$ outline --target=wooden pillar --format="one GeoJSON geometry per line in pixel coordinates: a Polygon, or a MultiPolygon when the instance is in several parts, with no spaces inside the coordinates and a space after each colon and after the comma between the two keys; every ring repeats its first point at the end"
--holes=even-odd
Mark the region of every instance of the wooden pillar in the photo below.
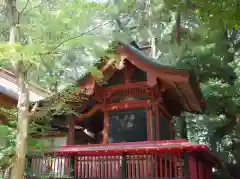
{"type": "Polygon", "coordinates": [[[152,140],[152,113],[151,108],[147,108],[147,140],[150,141],[152,140]]]}
{"type": "Polygon", "coordinates": [[[95,131],[94,134],[94,140],[95,144],[98,144],[102,142],[101,133],[101,131],[95,131]]]}
{"type": "Polygon", "coordinates": [[[69,118],[69,129],[67,143],[69,145],[74,145],[75,143],[75,121],[73,117],[71,116],[67,117],[69,118]]]}
{"type": "Polygon", "coordinates": [[[174,139],[174,132],[173,128],[172,119],[168,118],[168,122],[170,131],[170,135],[171,139],[174,139]]]}
{"type": "Polygon", "coordinates": [[[152,133],[152,140],[154,141],[158,140],[158,134],[159,128],[158,121],[157,108],[155,104],[152,109],[152,114],[151,119],[152,125],[151,123],[152,133]]]}
{"type": "MultiPolygon", "coordinates": [[[[164,116],[167,120],[169,132],[168,136],[169,134],[170,139],[173,139],[174,137],[174,131],[172,123],[172,118],[171,114],[167,111],[165,107],[160,105],[159,108],[159,115],[160,115],[164,116]]],[[[161,123],[161,120],[158,121],[161,123]]]]}
{"type": "Polygon", "coordinates": [[[155,106],[154,110],[155,112],[155,130],[156,140],[160,140],[160,131],[159,127],[160,123],[159,114],[158,106],[155,106]]]}
{"type": "Polygon", "coordinates": [[[196,158],[192,156],[187,157],[189,158],[189,177],[192,179],[198,179],[197,165],[196,158]]]}
{"type": "Polygon", "coordinates": [[[126,174],[127,168],[127,161],[126,154],[122,153],[121,156],[120,160],[121,160],[120,175],[120,179],[126,179],[127,177],[127,172],[126,174]]]}
{"type": "Polygon", "coordinates": [[[103,144],[108,144],[109,130],[109,122],[108,111],[106,110],[104,110],[104,123],[103,138],[103,144]]]}
{"type": "Polygon", "coordinates": [[[189,179],[190,178],[189,171],[189,155],[188,157],[189,153],[188,155],[187,151],[184,150],[183,152],[184,166],[183,170],[184,176],[184,178],[189,179]]]}
{"type": "Polygon", "coordinates": [[[198,168],[197,169],[198,173],[197,171],[198,175],[198,178],[200,179],[204,179],[204,165],[201,163],[203,162],[198,160],[197,165],[198,168]]]}

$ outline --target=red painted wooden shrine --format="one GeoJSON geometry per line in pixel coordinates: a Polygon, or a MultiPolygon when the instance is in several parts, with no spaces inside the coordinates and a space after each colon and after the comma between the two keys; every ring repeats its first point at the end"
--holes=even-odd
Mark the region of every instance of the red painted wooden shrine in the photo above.
{"type": "MultiPolygon", "coordinates": [[[[185,70],[161,65],[158,61],[150,58],[138,47],[130,45],[121,45],[116,49],[117,59],[109,59],[102,63],[100,69],[103,73],[104,79],[100,80],[89,74],[85,75],[79,82],[80,87],[84,89],[84,93],[77,93],[78,97],[82,97],[86,100],[76,105],[76,109],[83,114],[79,117],[71,117],[69,121],[68,146],[59,147],[50,151],[46,151],[46,155],[54,157],[47,162],[51,170],[54,170],[57,176],[73,176],[77,178],[179,178],[202,179],[211,179],[212,167],[219,167],[221,164],[209,151],[208,147],[204,145],[193,144],[184,140],[174,140],[174,131],[172,121],[173,116],[179,116],[184,110],[193,113],[202,113],[204,105],[203,101],[196,78],[193,73],[185,70]],[[79,137],[76,133],[76,126],[80,126],[94,135],[93,140],[87,145],[79,145],[79,137]]],[[[36,158],[27,165],[38,166],[39,159],[36,158]]],[[[43,169],[35,171],[40,175],[43,169]]]]}

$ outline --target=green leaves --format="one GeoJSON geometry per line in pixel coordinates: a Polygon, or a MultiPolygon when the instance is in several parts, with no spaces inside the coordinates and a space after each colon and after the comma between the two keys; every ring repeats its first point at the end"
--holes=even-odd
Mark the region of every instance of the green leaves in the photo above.
{"type": "MultiPolygon", "coordinates": [[[[1,114],[5,115],[8,119],[7,123],[3,124],[0,124],[0,166],[2,166],[9,165],[14,154],[16,143],[17,122],[17,110],[15,109],[7,109],[1,108],[1,114]]],[[[38,119],[37,121],[31,121],[29,125],[29,129],[28,134],[29,134],[28,139],[28,150],[37,149],[42,150],[47,147],[49,147],[49,140],[39,140],[38,138],[34,138],[33,139],[32,134],[44,134],[48,133],[53,130],[52,128],[47,126],[49,122],[42,122],[38,119]]]]}
{"type": "Polygon", "coordinates": [[[89,67],[88,70],[97,80],[101,80],[103,77],[103,73],[95,67],[89,67]]]}
{"type": "Polygon", "coordinates": [[[27,70],[30,64],[35,65],[37,66],[40,62],[41,51],[43,51],[43,49],[40,49],[39,46],[37,46],[33,44],[24,45],[24,46],[19,43],[15,43],[17,44],[0,44],[0,55],[3,59],[11,61],[23,61],[23,62],[27,70]]]}
{"type": "Polygon", "coordinates": [[[6,138],[7,138],[13,134],[14,132],[15,134],[15,129],[5,125],[0,125],[0,136],[6,138]]]}

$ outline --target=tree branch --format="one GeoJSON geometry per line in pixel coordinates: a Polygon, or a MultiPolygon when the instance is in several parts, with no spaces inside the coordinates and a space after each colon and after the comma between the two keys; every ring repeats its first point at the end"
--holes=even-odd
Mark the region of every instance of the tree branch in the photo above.
{"type": "Polygon", "coordinates": [[[21,16],[26,9],[30,1],[31,0],[27,0],[27,1],[25,5],[21,11],[19,13],[19,18],[21,18],[21,16]]]}
{"type": "MultiPolygon", "coordinates": [[[[125,26],[128,24],[137,12],[137,10],[135,11],[129,15],[129,17],[123,24],[121,21],[119,17],[115,19],[116,24],[118,25],[119,29],[126,33],[127,33],[127,30],[125,26]]],[[[144,3],[143,3],[138,10],[142,10],[141,11],[143,10],[145,6],[144,3]]],[[[140,26],[136,26],[134,27],[130,27],[129,30],[132,30],[139,27],[140,26]]],[[[131,6],[133,5],[135,1],[134,1],[129,5],[131,6]]],[[[128,34],[131,38],[132,40],[131,34],[128,34]]]]}
{"type": "Polygon", "coordinates": [[[37,109],[39,104],[37,101],[32,108],[30,114],[31,117],[37,109]]]}
{"type": "Polygon", "coordinates": [[[76,39],[88,34],[89,33],[98,29],[101,27],[106,25],[112,23],[112,21],[107,21],[109,22],[102,23],[96,26],[91,29],[88,30],[84,32],[79,35],[66,39],[62,41],[57,45],[49,51],[39,54],[42,55],[46,55],[50,54],[55,50],[61,46],[65,43],[72,40],[76,39]]]}
{"type": "Polygon", "coordinates": [[[25,15],[34,9],[38,8],[39,7],[44,3],[48,1],[40,1],[42,2],[37,5],[26,11],[25,10],[25,14],[23,11],[22,15],[25,15]]]}

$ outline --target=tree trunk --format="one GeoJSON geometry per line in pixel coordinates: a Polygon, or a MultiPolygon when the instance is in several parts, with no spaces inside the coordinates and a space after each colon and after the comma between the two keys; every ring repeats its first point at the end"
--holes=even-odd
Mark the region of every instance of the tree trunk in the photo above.
{"type": "Polygon", "coordinates": [[[11,179],[20,179],[24,177],[25,158],[27,149],[28,126],[29,118],[29,110],[28,112],[29,106],[29,95],[28,90],[26,87],[25,76],[24,72],[19,72],[17,76],[17,77],[19,88],[18,109],[18,123],[17,128],[16,147],[15,160],[14,160],[12,172],[11,179]]]}
{"type": "MultiPolygon", "coordinates": [[[[11,174],[11,179],[24,179],[25,158],[27,147],[28,128],[29,116],[29,92],[27,88],[26,75],[22,59],[11,59],[12,64],[16,74],[16,78],[18,85],[19,89],[18,100],[18,119],[16,139],[16,148],[12,167],[13,166],[11,174]]],[[[19,17],[19,13],[16,8],[16,0],[5,0],[7,10],[8,14],[8,19],[10,26],[9,43],[13,45],[18,42],[19,44],[20,42],[20,36],[19,17]]],[[[15,51],[12,52],[15,53],[15,51]]]]}
{"type": "Polygon", "coordinates": [[[156,51],[156,38],[153,33],[152,31],[153,25],[153,23],[151,19],[153,14],[152,9],[152,4],[151,0],[147,0],[149,1],[146,1],[146,8],[148,12],[146,15],[146,19],[148,19],[148,32],[149,38],[148,40],[151,46],[151,50],[150,55],[152,58],[156,59],[157,54],[156,51]]]}
{"type": "Polygon", "coordinates": [[[181,15],[179,11],[178,11],[176,15],[176,41],[179,46],[180,46],[181,42],[181,15]]]}

